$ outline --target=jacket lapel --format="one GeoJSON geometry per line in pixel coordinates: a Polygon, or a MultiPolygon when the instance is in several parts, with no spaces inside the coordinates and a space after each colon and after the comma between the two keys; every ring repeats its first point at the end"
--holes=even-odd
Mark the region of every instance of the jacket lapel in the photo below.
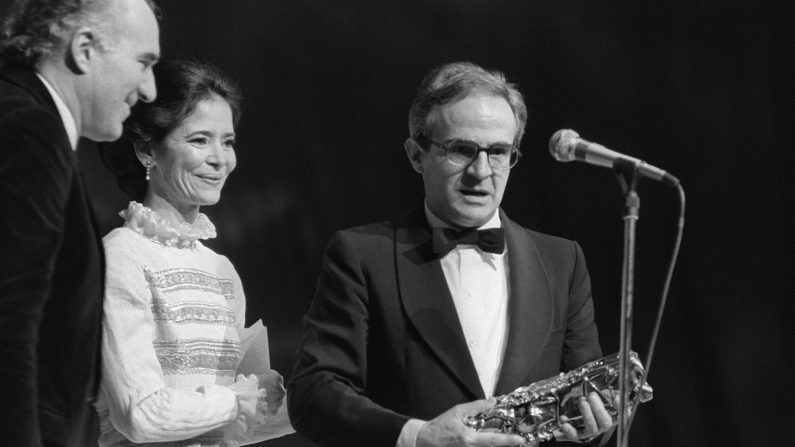
{"type": "Polygon", "coordinates": [[[534,243],[526,230],[508,218],[500,211],[508,249],[510,285],[508,309],[509,331],[507,346],[503,358],[502,367],[494,395],[501,395],[512,391],[516,388],[527,384],[523,383],[543,349],[552,327],[553,307],[550,301],[553,297],[544,266],[534,243]]]}
{"type": "Polygon", "coordinates": [[[430,348],[449,372],[471,395],[473,399],[479,399],[484,397],[473,361],[467,348],[461,325],[438,258],[432,251],[432,234],[424,215],[423,207],[419,206],[401,219],[395,229],[397,276],[401,300],[407,317],[430,348]]]}

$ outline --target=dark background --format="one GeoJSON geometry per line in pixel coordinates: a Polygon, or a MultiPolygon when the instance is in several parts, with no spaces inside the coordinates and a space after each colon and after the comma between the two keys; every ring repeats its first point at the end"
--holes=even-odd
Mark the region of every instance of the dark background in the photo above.
{"type": "MultiPolygon", "coordinates": [[[[521,161],[513,170],[503,205],[509,216],[526,226],[581,242],[591,271],[601,342],[605,353],[617,352],[620,314],[623,198],[611,171],[581,164],[558,164],[548,155],[547,140],[557,128],[573,128],[582,136],[666,169],[681,179],[688,201],[685,235],[649,380],[655,389],[655,399],[641,407],[630,436],[631,446],[795,446],[792,378],[793,306],[793,147],[790,135],[793,122],[793,20],[795,12],[789,0],[775,3],[708,0],[640,2],[594,1],[480,1],[160,0],[163,56],[203,58],[215,63],[239,81],[245,94],[244,115],[238,130],[238,165],[218,205],[204,210],[219,228],[219,238],[208,245],[231,258],[246,285],[249,323],[261,317],[269,328],[272,364],[288,379],[297,346],[302,316],[310,301],[326,240],[336,229],[397,216],[422,198],[421,178],[411,169],[402,150],[409,104],[424,73],[440,63],[465,59],[504,72],[525,94],[530,113],[521,161]]],[[[641,183],[636,274],[634,348],[644,356],[674,236],[678,205],[675,190],[647,180],[641,183]]],[[[97,211],[105,232],[122,223],[115,213],[127,204],[88,143],[82,150],[97,211]]],[[[310,445],[295,435],[265,444],[269,446],[310,445]]]]}

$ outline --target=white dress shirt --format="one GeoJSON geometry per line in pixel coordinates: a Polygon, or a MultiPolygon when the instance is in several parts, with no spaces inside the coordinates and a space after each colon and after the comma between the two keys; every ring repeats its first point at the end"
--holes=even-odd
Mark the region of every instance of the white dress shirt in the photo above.
{"type": "MultiPolygon", "coordinates": [[[[501,255],[481,251],[476,245],[459,245],[440,259],[444,273],[480,383],[486,397],[493,396],[501,368],[508,332],[507,308],[509,292],[509,275],[507,246],[501,255]]],[[[405,424],[398,439],[396,447],[413,447],[419,430],[425,421],[413,419],[405,424]]],[[[430,211],[426,203],[425,210],[426,217],[431,227],[450,227],[430,211]]],[[[501,224],[499,213],[495,212],[491,219],[478,229],[500,228],[501,224]]]]}

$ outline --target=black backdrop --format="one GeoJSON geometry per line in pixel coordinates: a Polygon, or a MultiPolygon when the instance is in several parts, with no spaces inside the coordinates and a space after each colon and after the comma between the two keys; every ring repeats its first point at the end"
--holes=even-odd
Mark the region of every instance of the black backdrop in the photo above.
{"type": "MultiPolygon", "coordinates": [[[[238,131],[238,164],[219,205],[205,209],[219,229],[220,237],[209,245],[230,257],[244,280],[249,304],[248,322],[261,318],[269,328],[273,366],[289,377],[304,313],[311,297],[324,245],[333,230],[395,216],[421,199],[421,178],[412,171],[402,150],[409,103],[423,74],[437,64],[462,59],[504,71],[525,92],[530,114],[521,163],[513,170],[503,206],[512,218],[534,229],[578,240],[584,247],[592,277],[601,341],[606,353],[618,350],[622,231],[620,190],[611,171],[581,164],[558,165],[547,153],[547,139],[557,128],[570,127],[585,137],[667,169],[681,179],[689,198],[685,235],[651,375],[656,398],[641,408],[630,436],[631,446],[793,446],[793,388],[788,368],[792,358],[793,277],[792,146],[793,102],[787,91],[793,80],[793,8],[787,0],[774,3],[707,0],[678,0],[651,2],[450,0],[446,1],[298,0],[160,0],[163,13],[161,43],[165,57],[199,57],[214,62],[239,81],[245,94],[244,116],[238,131]]],[[[675,191],[646,180],[640,186],[634,346],[644,357],[674,233],[677,205],[675,191]]],[[[88,144],[81,150],[99,216],[106,231],[120,223],[115,214],[126,202],[88,144]]],[[[310,445],[296,435],[266,444],[274,446],[310,445]]]]}

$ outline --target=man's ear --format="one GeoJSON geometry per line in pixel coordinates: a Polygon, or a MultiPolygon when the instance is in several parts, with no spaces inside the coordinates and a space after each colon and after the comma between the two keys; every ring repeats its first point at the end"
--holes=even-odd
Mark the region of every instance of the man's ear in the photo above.
{"type": "Polygon", "coordinates": [[[98,48],[98,37],[95,30],[84,26],[76,29],[71,36],[70,44],[67,50],[66,59],[67,66],[73,71],[78,74],[83,74],[89,71],[91,63],[97,54],[98,48]]]}
{"type": "Polygon", "coordinates": [[[404,143],[404,148],[407,156],[413,168],[417,173],[422,174],[423,172],[422,159],[425,154],[424,149],[412,138],[408,138],[404,143]]]}

